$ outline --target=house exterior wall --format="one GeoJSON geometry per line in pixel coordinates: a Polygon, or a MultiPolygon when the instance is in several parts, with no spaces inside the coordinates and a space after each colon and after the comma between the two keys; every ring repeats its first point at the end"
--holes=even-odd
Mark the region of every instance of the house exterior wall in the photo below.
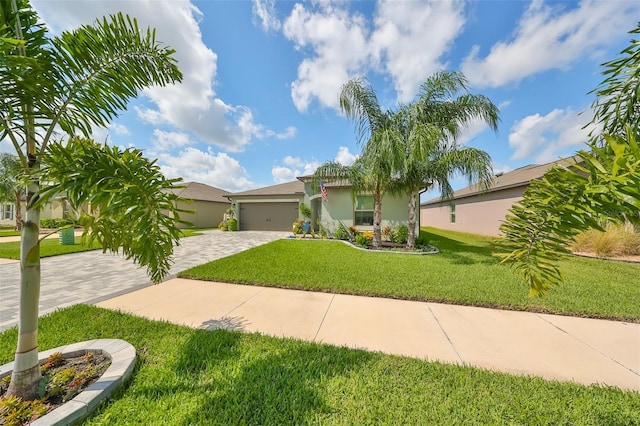
{"type": "MultiPolygon", "coordinates": [[[[338,227],[341,221],[347,227],[353,226],[354,222],[354,206],[350,188],[330,188],[328,191],[328,201],[322,201],[320,209],[320,223],[331,232],[338,227]]],[[[385,195],[382,201],[382,220],[381,227],[384,228],[388,225],[394,228],[408,224],[408,195],[385,195]]],[[[357,226],[357,230],[364,231],[373,230],[373,226],[357,226]]],[[[419,230],[419,223],[416,223],[416,230],[419,230]]],[[[416,206],[417,213],[420,206],[416,206]]]]}
{"type": "MultiPolygon", "coordinates": [[[[178,208],[193,211],[193,213],[182,213],[180,218],[192,223],[192,227],[201,228],[215,228],[223,219],[224,214],[231,204],[209,201],[200,201],[196,200],[190,203],[182,202],[178,202],[178,208]]],[[[190,226],[181,224],[178,226],[184,228],[190,226]]]]}
{"type": "Polygon", "coordinates": [[[420,207],[420,221],[422,226],[428,226],[443,229],[476,234],[490,236],[501,236],[499,228],[505,218],[508,211],[514,203],[521,200],[527,185],[453,200],[441,202],[420,207]],[[451,223],[451,204],[455,204],[455,223],[451,223]]]}

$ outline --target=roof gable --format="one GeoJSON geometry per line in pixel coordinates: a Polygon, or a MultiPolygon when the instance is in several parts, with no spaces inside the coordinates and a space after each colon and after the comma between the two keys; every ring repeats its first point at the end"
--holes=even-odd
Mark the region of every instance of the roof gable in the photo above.
{"type": "Polygon", "coordinates": [[[272,196],[276,195],[280,196],[287,195],[299,195],[304,194],[304,183],[298,180],[295,181],[274,185],[236,193],[225,193],[225,197],[231,198],[249,196],[272,196]]]}
{"type": "MultiPolygon", "coordinates": [[[[555,161],[540,165],[534,164],[527,165],[506,173],[499,173],[495,176],[493,186],[487,190],[483,190],[477,185],[472,185],[454,192],[451,200],[464,198],[484,193],[489,193],[522,186],[527,186],[533,180],[541,178],[546,172],[556,165],[560,165],[564,167],[569,167],[580,161],[580,157],[576,155],[555,161]]],[[[442,197],[437,197],[420,204],[423,206],[438,203],[442,201],[442,197]]]]}
{"type": "Polygon", "coordinates": [[[192,182],[183,183],[184,188],[181,188],[175,191],[175,194],[183,198],[199,201],[208,201],[225,203],[229,203],[229,200],[224,195],[227,191],[208,185],[202,183],[192,182]]]}

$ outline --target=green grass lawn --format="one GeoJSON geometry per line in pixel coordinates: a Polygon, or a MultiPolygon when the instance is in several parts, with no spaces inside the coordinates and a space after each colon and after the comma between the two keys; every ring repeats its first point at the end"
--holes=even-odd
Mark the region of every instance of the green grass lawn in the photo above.
{"type": "MultiPolygon", "coordinates": [[[[94,338],[122,338],[135,346],[139,359],[134,373],[126,389],[120,388],[109,402],[83,425],[229,425],[233,424],[268,425],[321,424],[326,425],[399,424],[563,424],[640,425],[640,394],[609,387],[589,387],[425,361],[239,332],[197,330],[161,322],[151,321],[82,304],[40,319],[40,350],[94,338]]],[[[13,360],[17,334],[15,327],[0,335],[0,364],[13,360]]]]}
{"type": "Polygon", "coordinates": [[[15,229],[13,228],[0,228],[0,237],[18,236],[22,235],[20,231],[15,231],[15,229]]]}
{"type": "Polygon", "coordinates": [[[431,243],[441,250],[441,254],[421,256],[359,251],[337,241],[281,240],[183,271],[179,277],[310,290],[438,302],[605,318],[640,322],[640,265],[576,257],[572,257],[560,263],[567,281],[543,298],[528,298],[528,287],[493,256],[490,238],[426,228],[431,243]]]}
{"type": "MultiPolygon", "coordinates": [[[[96,250],[101,247],[95,243],[91,246],[87,246],[80,244],[80,239],[76,236],[76,244],[70,245],[60,245],[57,238],[45,239],[40,242],[40,252],[41,258],[85,251],[96,250]]],[[[12,242],[0,243],[0,258],[16,259],[16,260],[20,259],[20,241],[12,242]]]]}

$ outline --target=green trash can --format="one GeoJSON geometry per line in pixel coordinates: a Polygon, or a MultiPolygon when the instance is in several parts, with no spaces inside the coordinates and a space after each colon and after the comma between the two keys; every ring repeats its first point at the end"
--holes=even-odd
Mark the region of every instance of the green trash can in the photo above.
{"type": "Polygon", "coordinates": [[[62,245],[74,245],[75,243],[74,228],[67,228],[58,231],[59,235],[59,244],[62,245]]]}

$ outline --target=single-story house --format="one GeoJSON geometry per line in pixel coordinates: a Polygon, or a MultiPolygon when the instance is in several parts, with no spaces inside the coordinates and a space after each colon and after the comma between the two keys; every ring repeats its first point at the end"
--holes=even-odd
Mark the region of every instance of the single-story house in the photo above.
{"type": "MultiPolygon", "coordinates": [[[[209,228],[216,227],[223,219],[224,215],[231,205],[229,200],[224,195],[227,191],[201,183],[193,182],[182,183],[183,188],[176,190],[176,194],[189,201],[178,203],[178,208],[194,212],[192,213],[183,213],[180,218],[191,223],[198,228],[209,228]]],[[[41,219],[51,218],[55,219],[65,217],[67,213],[71,213],[69,206],[65,201],[65,197],[61,196],[46,204],[41,211],[41,219]]],[[[0,204],[0,226],[15,227],[15,206],[11,203],[0,204]]],[[[25,200],[22,207],[24,217],[25,200]]]]}
{"type": "MultiPolygon", "coordinates": [[[[232,193],[225,195],[230,199],[241,230],[291,231],[294,221],[302,217],[299,211],[300,205],[304,203],[310,207],[312,212],[311,225],[318,232],[320,224],[332,233],[341,223],[348,227],[353,226],[362,231],[373,230],[373,198],[371,194],[364,194],[352,197],[350,185],[346,182],[324,182],[328,198],[324,200],[319,190],[312,188],[312,176],[301,176],[295,181],[237,193],[232,193]]],[[[390,226],[394,228],[408,223],[408,195],[385,195],[382,202],[382,227],[390,226]]]]}
{"type": "MultiPolygon", "coordinates": [[[[42,209],[40,215],[40,219],[59,219],[65,217],[65,214],[69,212],[70,209],[68,203],[66,203],[64,197],[58,197],[51,202],[46,204],[42,209]]],[[[15,203],[2,203],[0,206],[0,227],[15,227],[16,213],[15,203]]],[[[24,219],[25,213],[26,199],[22,201],[21,207],[23,220],[24,219]]]]}
{"type": "Polygon", "coordinates": [[[230,201],[224,196],[227,191],[208,185],[202,183],[192,182],[187,182],[181,185],[185,187],[174,192],[190,202],[178,202],[178,208],[193,211],[193,213],[183,213],[180,218],[191,223],[197,228],[208,228],[217,227],[219,223],[223,220],[224,215],[231,205],[230,201]]]}
{"type": "Polygon", "coordinates": [[[420,221],[422,225],[443,229],[490,236],[501,236],[499,228],[513,204],[521,200],[531,181],[541,178],[550,169],[557,164],[567,167],[575,164],[577,157],[570,157],[541,165],[528,165],[506,173],[498,173],[495,177],[493,186],[485,191],[474,185],[455,191],[451,199],[444,200],[439,197],[427,201],[420,204],[420,221]]]}

